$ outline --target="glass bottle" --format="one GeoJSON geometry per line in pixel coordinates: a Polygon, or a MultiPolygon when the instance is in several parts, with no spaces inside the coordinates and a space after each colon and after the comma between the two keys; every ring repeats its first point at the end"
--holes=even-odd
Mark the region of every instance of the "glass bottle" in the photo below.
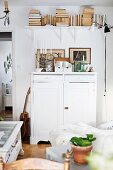
{"type": "Polygon", "coordinates": [[[81,62],[79,61],[75,61],[74,64],[74,72],[80,72],[81,70],[81,62]]]}
{"type": "Polygon", "coordinates": [[[85,68],[85,58],[83,54],[83,60],[81,62],[81,72],[85,72],[86,71],[85,68]]]}

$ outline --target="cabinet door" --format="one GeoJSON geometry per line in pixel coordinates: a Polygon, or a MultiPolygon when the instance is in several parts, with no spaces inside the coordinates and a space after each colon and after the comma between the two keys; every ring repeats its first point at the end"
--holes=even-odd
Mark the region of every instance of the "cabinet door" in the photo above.
{"type": "Polygon", "coordinates": [[[33,90],[34,88],[33,97],[33,109],[32,113],[33,135],[35,139],[37,142],[41,140],[48,141],[49,139],[49,133],[53,128],[57,128],[59,125],[63,124],[63,85],[62,83],[52,82],[48,82],[50,83],[44,82],[46,83],[34,83],[34,85],[33,90]]]}
{"type": "Polygon", "coordinates": [[[73,83],[64,83],[64,124],[68,124],[78,122],[92,123],[95,124],[96,122],[96,100],[95,91],[95,87],[94,83],[77,83],[71,82],[73,83]]]}

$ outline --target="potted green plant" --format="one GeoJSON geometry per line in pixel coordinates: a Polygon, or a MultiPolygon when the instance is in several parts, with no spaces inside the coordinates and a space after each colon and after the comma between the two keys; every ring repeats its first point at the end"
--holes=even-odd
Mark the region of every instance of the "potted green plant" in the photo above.
{"type": "Polygon", "coordinates": [[[92,142],[96,140],[96,138],[92,135],[94,134],[86,134],[86,137],[76,137],[76,136],[71,138],[70,142],[72,143],[72,147],[74,159],[75,162],[81,164],[86,164],[87,162],[86,158],[90,153],[93,147],[92,144],[92,142]]]}

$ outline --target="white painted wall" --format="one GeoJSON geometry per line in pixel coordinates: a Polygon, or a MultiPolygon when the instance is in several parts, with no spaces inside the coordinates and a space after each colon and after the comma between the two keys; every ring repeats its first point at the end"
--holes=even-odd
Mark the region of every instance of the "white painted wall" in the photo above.
{"type": "MultiPolygon", "coordinates": [[[[92,51],[91,52],[91,60],[94,67],[98,75],[98,80],[97,103],[97,122],[99,123],[104,121],[108,118],[108,120],[113,119],[113,106],[111,101],[113,101],[113,84],[112,75],[113,69],[112,64],[113,56],[113,50],[112,46],[113,42],[113,31],[107,35],[107,87],[108,91],[107,95],[107,114],[106,112],[103,106],[104,100],[104,43],[104,35],[102,30],[97,30],[93,32],[87,29],[76,29],[75,34],[75,42],[72,36],[72,32],[68,31],[65,28],[61,30],[62,34],[62,41],[60,42],[59,38],[56,36],[61,31],[57,30],[57,34],[52,30],[46,31],[48,30],[38,30],[34,37],[33,31],[29,32],[30,31],[24,27],[28,24],[28,14],[31,7],[14,7],[10,8],[11,24],[14,28],[15,33],[14,54],[14,59],[15,83],[15,96],[14,105],[15,105],[14,109],[15,119],[17,119],[22,111],[26,92],[30,84],[30,72],[35,70],[35,52],[36,48],[41,48],[43,43],[46,48],[66,48],[66,57],[68,57],[68,47],[91,47],[92,51]],[[108,115],[106,119],[106,114],[108,115]]],[[[95,13],[102,14],[107,14],[107,23],[113,25],[113,19],[112,21],[113,13],[113,7],[95,7],[95,13]]],[[[58,7],[41,7],[36,7],[41,10],[42,14],[51,13],[55,13],[55,9],[58,7]]],[[[79,13],[77,12],[82,11],[81,7],[77,7],[71,6],[73,7],[66,6],[67,10],[70,14],[79,13]]],[[[2,25],[2,21],[0,21],[0,26],[2,25]]]]}
{"type": "Polygon", "coordinates": [[[4,62],[7,61],[7,57],[10,53],[12,57],[12,42],[10,41],[0,41],[0,108],[2,111],[3,107],[3,99],[2,101],[3,97],[3,92],[2,83],[6,84],[7,82],[8,84],[11,83],[12,77],[12,68],[10,67],[7,73],[7,75],[4,68],[4,62]]]}

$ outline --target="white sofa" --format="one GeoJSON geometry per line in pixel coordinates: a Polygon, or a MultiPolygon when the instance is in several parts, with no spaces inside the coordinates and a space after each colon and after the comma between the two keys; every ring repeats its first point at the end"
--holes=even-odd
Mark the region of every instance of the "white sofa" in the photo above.
{"type": "Polygon", "coordinates": [[[101,153],[107,155],[113,154],[113,130],[107,130],[111,128],[106,128],[105,130],[105,126],[98,126],[100,127],[98,128],[82,123],[76,123],[78,124],[73,124],[65,126],[63,126],[57,129],[53,129],[50,133],[50,141],[52,145],[52,146],[65,145],[69,143],[71,138],[71,137],[76,136],[84,136],[89,133],[94,135],[96,137],[96,141],[93,142],[93,150],[101,153]],[[102,128],[104,127],[104,129],[98,129],[102,127],[102,128]]]}

